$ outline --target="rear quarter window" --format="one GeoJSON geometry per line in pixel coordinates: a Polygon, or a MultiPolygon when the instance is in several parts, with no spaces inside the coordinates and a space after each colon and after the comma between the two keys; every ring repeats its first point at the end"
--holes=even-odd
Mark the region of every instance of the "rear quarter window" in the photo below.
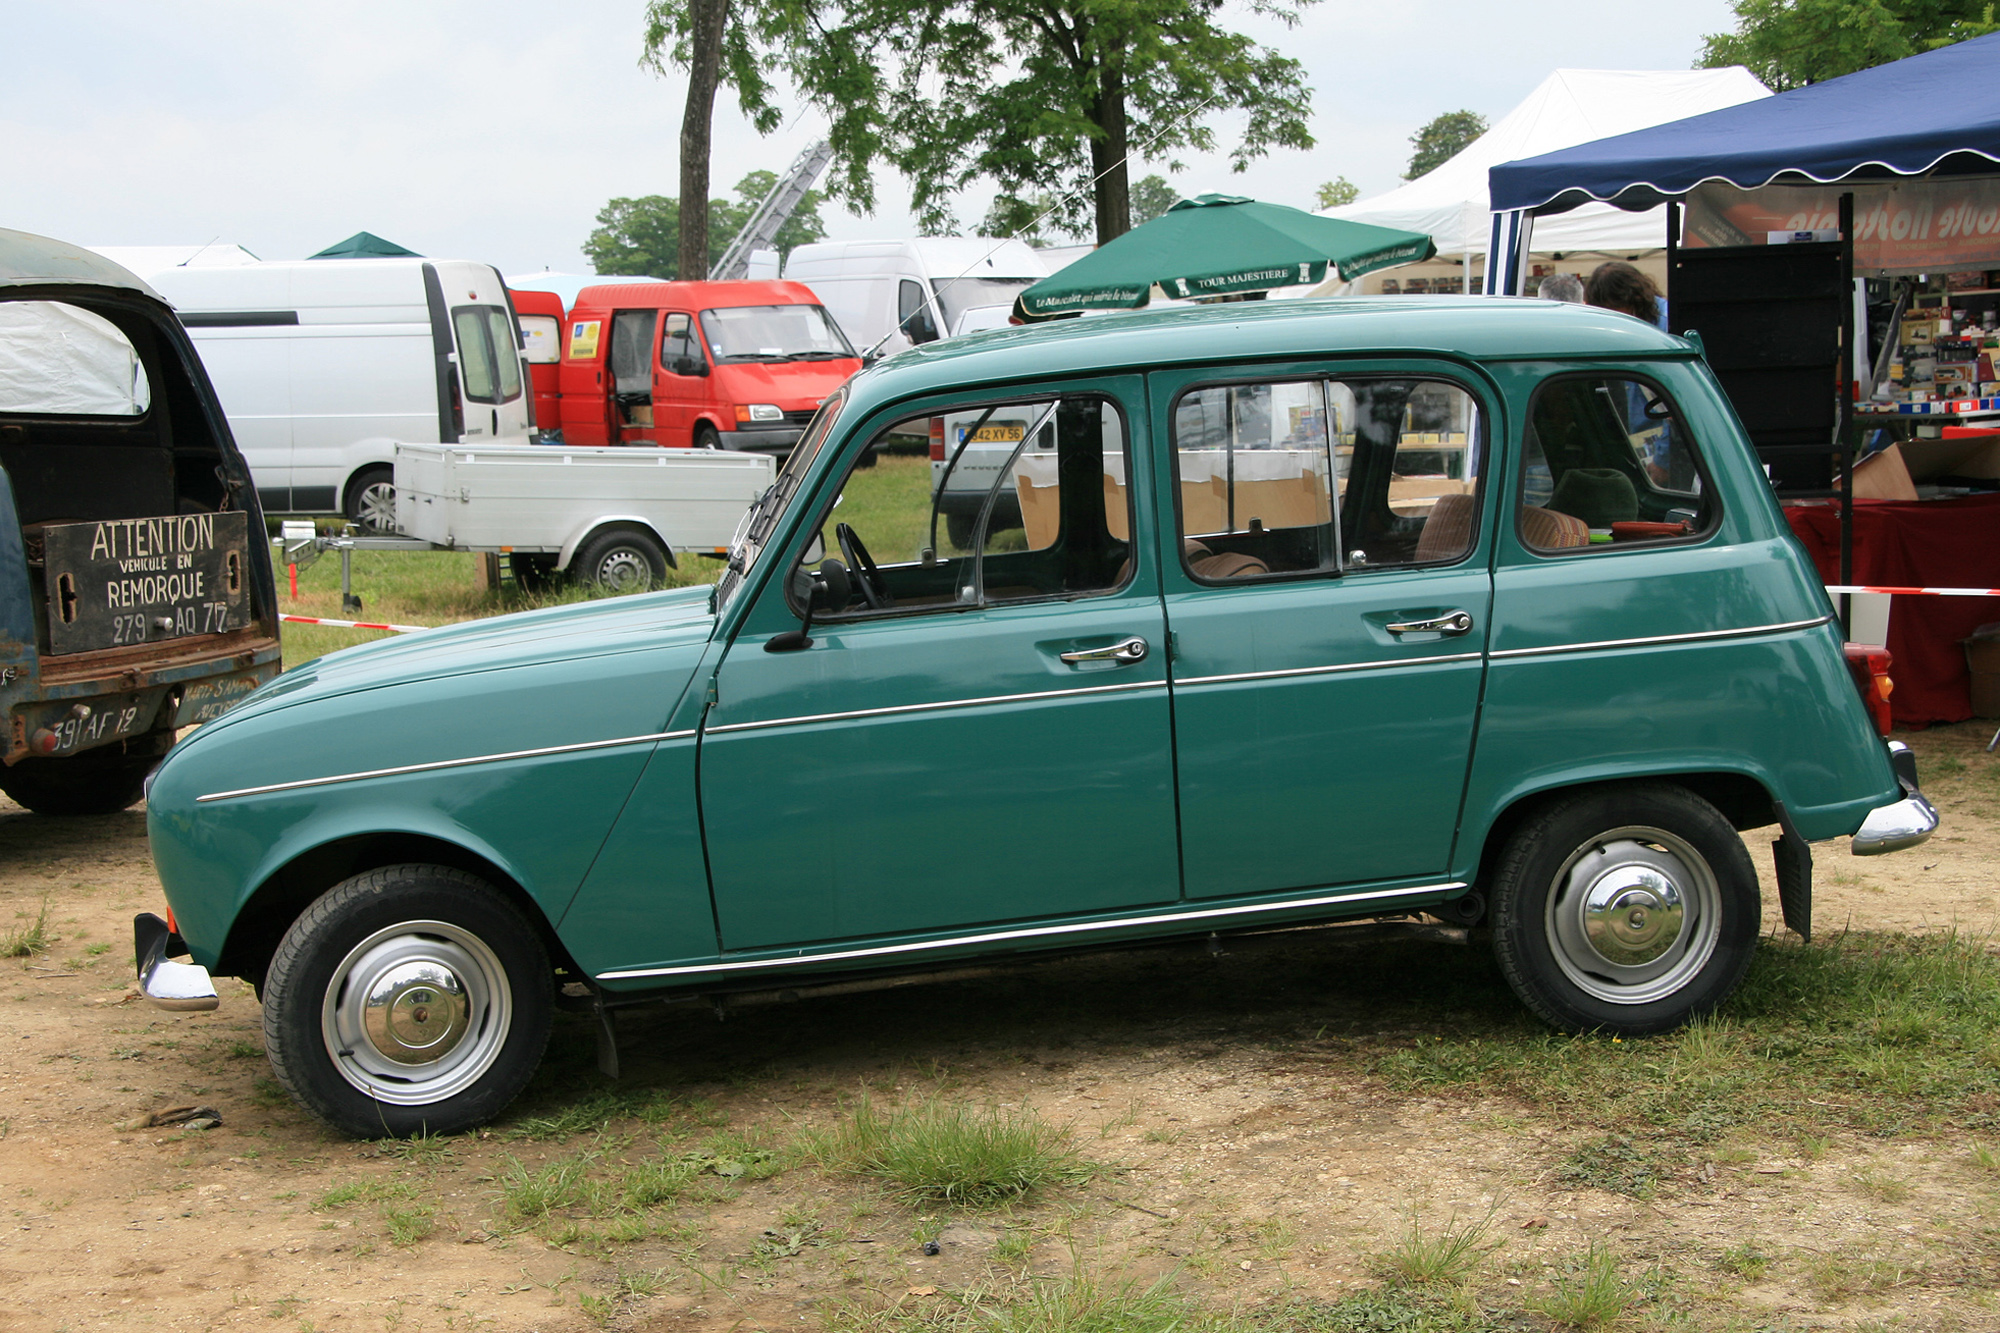
{"type": "Polygon", "coordinates": [[[0,301],[0,414],[130,417],[142,417],[151,405],[151,389],[142,361],[126,334],[105,318],[67,303],[47,301],[0,301]]]}

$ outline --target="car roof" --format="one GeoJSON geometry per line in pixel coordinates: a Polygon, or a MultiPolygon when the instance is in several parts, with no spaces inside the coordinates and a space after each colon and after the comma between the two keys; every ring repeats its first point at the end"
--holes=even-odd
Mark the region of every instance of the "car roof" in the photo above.
{"type": "Polygon", "coordinates": [[[127,290],[160,300],[159,294],[129,270],[81,246],[25,232],[0,228],[0,288],[66,284],[89,285],[127,290]]]}
{"type": "Polygon", "coordinates": [[[653,283],[611,283],[582,287],[572,305],[571,315],[611,308],[652,309],[671,307],[705,309],[777,304],[820,304],[816,295],[803,283],[779,279],[724,281],[676,281],[653,283]]]}
{"type": "Polygon", "coordinates": [[[1531,298],[1397,296],[1219,304],[1126,312],[972,333],[902,351],[855,377],[853,401],[869,408],[888,400],[969,385],[1235,361],[1266,361],[1353,354],[1442,356],[1479,362],[1560,357],[1695,356],[1692,344],[1630,316],[1594,307],[1531,298]]]}

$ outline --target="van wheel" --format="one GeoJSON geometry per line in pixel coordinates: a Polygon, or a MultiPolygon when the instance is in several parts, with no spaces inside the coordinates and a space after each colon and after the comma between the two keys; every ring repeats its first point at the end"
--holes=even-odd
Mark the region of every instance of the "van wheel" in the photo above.
{"type": "Polygon", "coordinates": [[[701,423],[695,427],[692,437],[692,447],[696,449],[720,449],[719,434],[712,425],[701,423]]]}
{"type": "Polygon", "coordinates": [[[571,567],[575,578],[615,594],[644,590],[655,586],[664,579],[667,565],[666,551],[651,534],[632,528],[614,528],[593,536],[581,548],[571,567]]]}
{"type": "Polygon", "coordinates": [[[944,514],[946,535],[956,549],[963,552],[970,551],[977,523],[977,515],[958,512],[948,512],[944,514]]]}
{"type": "Polygon", "coordinates": [[[505,1108],[532,1076],[547,1043],[553,1010],[551,965],[540,937],[522,913],[485,882],[463,871],[414,863],[379,869],[347,879],[317,899],[289,928],[274,955],[260,990],[266,1051],[279,1082],[305,1108],[347,1133],[363,1137],[456,1133],[485,1122],[505,1108]]]}
{"type": "Polygon", "coordinates": [[[393,469],[383,466],[364,468],[350,484],[344,508],[346,519],[364,532],[387,533],[395,530],[395,503],[393,469]]]}
{"type": "Polygon", "coordinates": [[[1528,1008],[1557,1029],[1640,1034],[1665,1031],[1716,1008],[1740,983],[1754,951],[1761,910],[1755,870],[1734,828],[1713,806],[1680,786],[1633,783],[1581,792],[1548,805],[1513,835],[1494,875],[1491,921],[1496,958],[1510,985],[1528,1008]]]}
{"type": "Polygon", "coordinates": [[[39,814],[57,816],[101,815],[129,808],[141,798],[145,778],[160,761],[159,754],[131,755],[116,745],[61,758],[30,758],[0,770],[0,790],[24,808],[39,814]]]}

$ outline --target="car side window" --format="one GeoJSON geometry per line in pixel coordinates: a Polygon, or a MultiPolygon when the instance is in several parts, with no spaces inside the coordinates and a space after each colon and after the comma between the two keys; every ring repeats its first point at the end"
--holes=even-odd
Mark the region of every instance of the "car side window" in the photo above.
{"type": "Polygon", "coordinates": [[[1442,380],[1353,376],[1200,387],[1180,396],[1173,417],[1183,564],[1197,581],[1234,583],[1265,578],[1455,561],[1470,552],[1476,533],[1481,426],[1477,400],[1458,386],[1442,380]]]}
{"type": "Polygon", "coordinates": [[[1070,395],[970,406],[904,419],[878,433],[850,469],[821,525],[822,545],[790,583],[792,601],[801,608],[813,581],[823,585],[828,606],[815,619],[946,610],[1047,598],[1071,598],[1114,590],[1131,574],[1131,499],[1127,485],[1127,430],[1116,403],[1097,395],[1070,395]]]}
{"type": "Polygon", "coordinates": [[[1518,528],[1523,544],[1540,552],[1606,547],[1617,549],[1678,539],[1711,531],[1717,516],[1716,501],[1704,481],[1698,447],[1672,401],[1658,385],[1634,376],[1585,374],[1556,376],[1537,389],[1525,429],[1518,528]]]}
{"type": "Polygon", "coordinates": [[[936,340],[940,337],[921,283],[906,279],[900,282],[898,292],[898,322],[900,330],[916,345],[936,340]]]}
{"type": "Polygon", "coordinates": [[[660,361],[663,368],[675,374],[699,373],[706,366],[694,335],[692,318],[684,313],[668,313],[665,318],[660,351],[660,361]]]}

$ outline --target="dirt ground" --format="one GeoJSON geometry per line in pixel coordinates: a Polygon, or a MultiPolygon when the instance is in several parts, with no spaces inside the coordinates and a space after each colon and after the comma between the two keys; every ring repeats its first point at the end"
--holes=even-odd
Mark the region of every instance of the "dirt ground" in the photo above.
{"type": "MultiPolygon", "coordinates": [[[[1553,1164],[1589,1130],[1510,1103],[1402,1096],[1342,1058],[1328,1031],[1392,1040],[1411,1019],[1407,1000],[1344,978],[1358,949],[1320,934],[1274,951],[1150,953],[1064,961],[977,979],[714,1016],[685,1009],[649,1011],[625,1023],[626,1088],[660,1088],[708,1125],[775,1144],[832,1121],[857,1092],[891,1102],[929,1095],[1033,1108],[1111,1170],[1088,1185],[999,1213],[912,1210],[861,1184],[798,1165],[766,1180],[709,1175],[665,1231],[614,1240],[507,1220],[501,1188],[509,1173],[590,1151],[621,1161],[645,1152],[644,1125],[533,1137],[535,1123],[604,1090],[584,1024],[560,1019],[546,1069],[510,1119],[481,1134],[400,1150],[342,1140],[296,1110],[270,1080],[249,988],[230,980],[214,1013],[168,1016],[130,991],[130,919],[160,905],[139,811],[76,821],[45,820],[0,802],[0,937],[29,925],[46,901],[53,943],[0,969],[0,1329],[192,1328],[581,1330],[817,1327],[839,1308],[863,1309],[1077,1268],[1144,1279],[1168,1273],[1203,1298],[1251,1312],[1271,1302],[1332,1297],[1371,1281],[1367,1260],[1410,1229],[1491,1214],[1490,1281],[1521,1288],[1594,1242],[1614,1248],[1629,1265],[1671,1267],[1704,1328],[1993,1328],[2000,1319],[1989,1277],[1952,1269],[1960,1246],[1994,1227],[1995,1197],[1964,1185],[1976,1145],[1951,1136],[1890,1140],[1835,1137],[1813,1158],[1753,1139],[1720,1164],[1713,1190],[1647,1202],[1560,1184],[1553,1164]],[[206,1130],[133,1128],[147,1112],[190,1103],[215,1108],[222,1123],[206,1130]]],[[[1913,736],[1947,823],[1925,848],[1864,862],[1833,843],[1817,848],[1819,928],[1991,934],[2000,913],[2000,763],[1982,752],[1988,730],[1972,723],[1913,736]]],[[[1433,967],[1485,976],[1473,950],[1397,944],[1413,986],[1433,967]]],[[[1767,835],[1749,837],[1768,876],[1767,835]]]]}

